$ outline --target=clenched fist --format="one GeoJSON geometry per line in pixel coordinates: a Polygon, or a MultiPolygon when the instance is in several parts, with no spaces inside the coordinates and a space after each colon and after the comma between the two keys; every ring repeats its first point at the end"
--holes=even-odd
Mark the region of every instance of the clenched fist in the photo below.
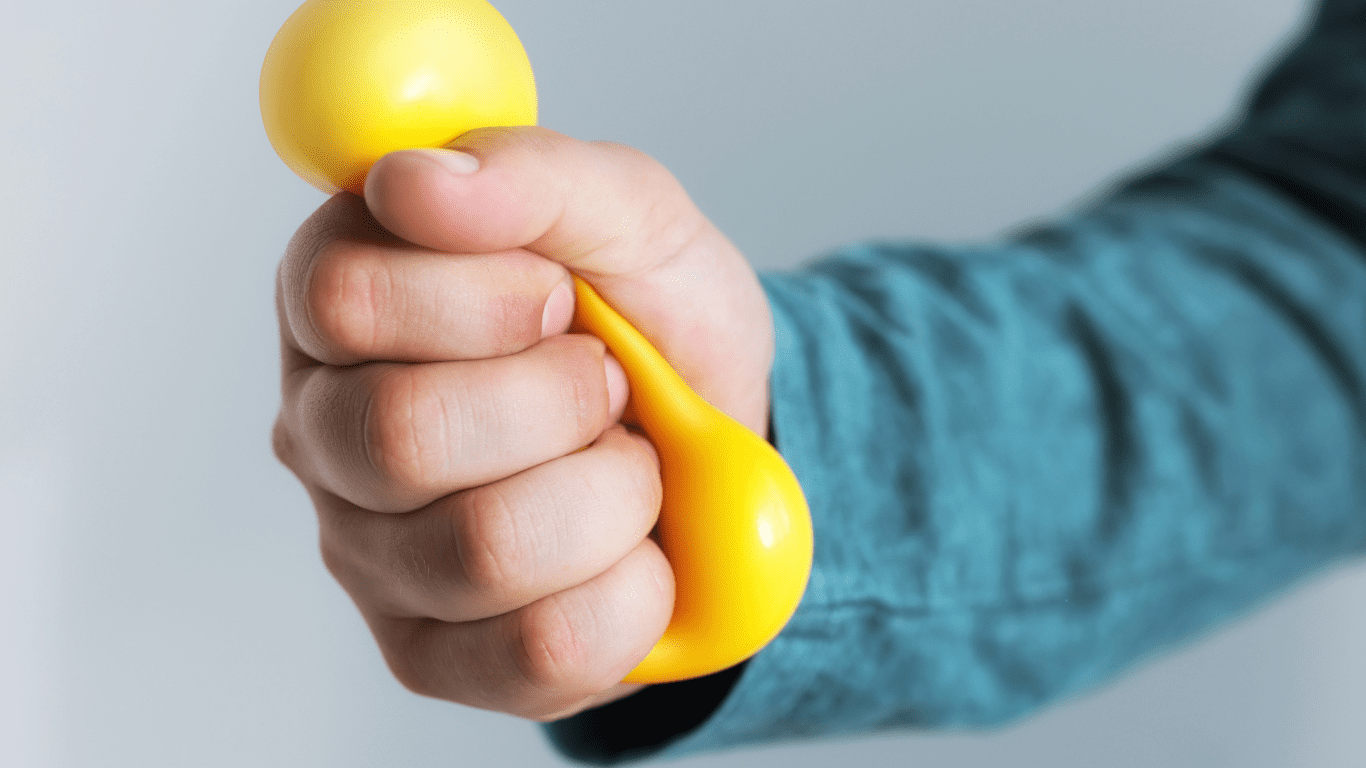
{"type": "Polygon", "coordinates": [[[324,204],[293,237],[279,271],[278,298],[283,355],[283,403],[274,436],[277,455],[304,483],[318,512],[323,560],[363,613],[397,679],[418,693],[546,721],[627,695],[638,687],[618,682],[645,656],[670,621],[673,573],[650,535],[661,502],[658,463],[649,441],[619,424],[629,394],[624,372],[596,338],[568,333],[573,310],[570,270],[586,279],[659,349],[696,391],[760,435],[765,433],[774,333],[765,296],[745,259],[697,210],[671,175],[649,158],[621,146],[578,142],[539,128],[473,131],[447,149],[392,153],[373,166],[363,198],[341,193],[324,204]]]}

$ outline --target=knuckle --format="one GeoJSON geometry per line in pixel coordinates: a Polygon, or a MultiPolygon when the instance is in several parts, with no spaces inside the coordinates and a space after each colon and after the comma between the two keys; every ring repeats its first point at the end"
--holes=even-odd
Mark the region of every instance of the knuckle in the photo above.
{"type": "Polygon", "coordinates": [[[488,336],[492,355],[505,355],[525,349],[539,337],[539,310],[534,299],[528,295],[501,293],[489,299],[481,316],[483,320],[483,332],[488,336]]]}
{"type": "Polygon", "coordinates": [[[325,529],[319,539],[319,549],[322,561],[329,574],[344,588],[350,593],[356,569],[353,558],[348,548],[340,543],[336,537],[327,535],[325,529]]]}
{"type": "Polygon", "coordinates": [[[392,521],[386,516],[375,517],[371,512],[360,510],[354,512],[320,515],[320,551],[327,570],[359,606],[396,614],[416,612],[441,619],[439,604],[432,606],[432,597],[448,595],[450,582],[441,553],[421,544],[415,545],[413,535],[403,533],[403,527],[388,524],[392,521]]]}
{"type": "Polygon", "coordinates": [[[389,620],[381,614],[367,613],[366,618],[390,673],[404,688],[417,695],[457,702],[468,701],[470,692],[470,680],[464,672],[468,669],[470,647],[453,639],[444,622],[429,618],[389,620]]]}
{"type": "Polygon", "coordinates": [[[364,518],[356,514],[341,513],[335,510],[328,514],[323,514],[320,508],[319,513],[319,549],[324,566],[333,578],[354,597],[358,597],[356,588],[371,581],[364,566],[370,561],[365,550],[362,522],[364,518]]]}
{"type": "Polygon", "coordinates": [[[366,258],[355,244],[344,241],[334,241],[322,247],[305,290],[305,305],[313,332],[324,350],[344,359],[366,358],[379,346],[383,329],[382,317],[393,293],[393,282],[389,273],[376,259],[366,258]]]}
{"type": "Polygon", "coordinates": [[[391,605],[412,608],[417,607],[429,614],[440,613],[440,600],[433,606],[431,597],[449,592],[440,559],[423,546],[415,546],[410,538],[397,535],[382,535],[374,538],[367,546],[373,571],[377,565],[379,570],[370,577],[373,588],[384,584],[384,600],[391,605]]]}
{"type": "Polygon", "coordinates": [[[530,347],[540,340],[542,315],[549,289],[562,279],[562,267],[540,256],[526,251],[512,251],[483,257],[481,261],[486,271],[479,281],[469,281],[468,289],[460,295],[456,302],[468,308],[462,315],[473,320],[476,342],[471,345],[479,357],[495,357],[514,354],[530,347]]]}
{"type": "Polygon", "coordinates": [[[293,469],[296,453],[296,449],[282,416],[278,416],[271,430],[271,443],[272,451],[277,460],[287,468],[293,469]]]}
{"type": "Polygon", "coordinates": [[[394,654],[386,654],[386,660],[391,673],[396,680],[407,690],[415,695],[432,698],[439,697],[434,685],[430,683],[426,677],[420,674],[416,666],[408,659],[406,654],[398,653],[394,654]]]}
{"type": "Polygon", "coordinates": [[[433,698],[442,698],[444,693],[437,684],[435,676],[428,671],[436,667],[440,662],[431,658],[434,651],[433,644],[420,637],[420,633],[416,633],[406,639],[388,638],[379,638],[383,655],[392,675],[404,688],[416,695],[433,698]]]}
{"type": "Polygon", "coordinates": [[[521,674],[532,690],[543,692],[558,692],[579,686],[588,657],[581,628],[577,627],[567,611],[563,600],[553,596],[533,604],[523,611],[519,629],[519,640],[514,649],[516,663],[521,674]]]}
{"type": "Polygon", "coordinates": [[[554,380],[558,388],[558,412],[571,422],[574,436],[580,441],[596,436],[602,430],[608,407],[608,396],[603,361],[606,348],[604,343],[592,336],[574,335],[564,337],[558,342],[567,347],[561,363],[561,372],[554,380]]]}
{"type": "Polygon", "coordinates": [[[482,487],[463,495],[461,514],[455,517],[453,523],[457,529],[454,533],[461,575],[471,592],[480,596],[497,598],[505,595],[525,593],[534,581],[534,558],[515,509],[496,485],[482,487]]]}
{"type": "Polygon", "coordinates": [[[445,472],[450,459],[449,448],[459,443],[460,418],[450,413],[444,394],[428,384],[415,368],[404,366],[392,369],[376,382],[367,403],[363,423],[365,454],[371,467],[382,479],[406,487],[431,488],[445,472]]]}

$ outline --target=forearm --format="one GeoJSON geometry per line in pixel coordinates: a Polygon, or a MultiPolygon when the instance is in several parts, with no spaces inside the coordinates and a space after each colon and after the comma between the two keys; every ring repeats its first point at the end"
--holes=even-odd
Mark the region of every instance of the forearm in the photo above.
{"type": "MultiPolygon", "coordinates": [[[[817,517],[818,564],[806,605],[781,640],[791,667],[772,677],[792,686],[793,695],[775,697],[774,730],[835,732],[887,727],[995,723],[1104,680],[1153,649],[1200,631],[1339,557],[1360,550],[1366,538],[1360,379],[1366,360],[1362,259],[1329,234],[1315,247],[1274,219],[1285,212],[1215,168],[1199,167],[1148,178],[1162,193],[1145,201],[1136,193],[1009,247],[979,253],[881,250],[844,256],[774,291],[798,330],[787,338],[866,351],[863,359],[835,359],[787,373],[794,392],[774,402],[818,401],[814,406],[775,417],[780,444],[808,488],[817,517]],[[1210,211],[1228,205],[1246,221],[1271,221],[1261,234],[1225,228],[1210,211]],[[1202,214],[1166,209],[1179,188],[1201,197],[1202,214]],[[865,340],[873,327],[906,329],[878,335],[879,345],[839,345],[830,336],[865,340]],[[877,293],[901,282],[895,305],[877,293]],[[840,304],[844,310],[821,316],[810,308],[840,304]]],[[[805,361],[813,354],[780,347],[780,360],[805,361]]]]}

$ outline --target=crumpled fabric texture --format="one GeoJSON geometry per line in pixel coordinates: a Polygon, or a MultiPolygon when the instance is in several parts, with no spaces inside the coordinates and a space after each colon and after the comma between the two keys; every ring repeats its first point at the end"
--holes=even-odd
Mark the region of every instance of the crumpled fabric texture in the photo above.
{"type": "Polygon", "coordinates": [[[870,242],[795,271],[762,275],[776,318],[778,353],[772,380],[774,438],[807,492],[815,527],[815,563],[807,593],[793,621],[773,643],[738,671],[548,725],[550,740],[572,759],[607,763],[805,737],[1000,724],[1112,679],[1146,657],[1211,629],[1331,565],[1366,552],[1366,0],[1326,0],[1305,39],[1263,80],[1244,118],[1220,137],[1135,176],[1070,216],[981,248],[870,242]],[[645,735],[626,713],[675,725],[645,735]]]}

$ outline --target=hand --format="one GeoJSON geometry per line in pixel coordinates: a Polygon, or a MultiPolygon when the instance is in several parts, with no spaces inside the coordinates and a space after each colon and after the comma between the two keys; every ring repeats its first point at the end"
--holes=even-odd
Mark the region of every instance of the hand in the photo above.
{"type": "Polygon", "coordinates": [[[743,256],[701,215],[669,173],[643,155],[620,146],[581,143],[542,129],[486,129],[462,136],[452,149],[397,152],[378,161],[367,180],[365,200],[345,193],[330,199],[298,230],[280,267],[278,293],[283,355],[283,405],[273,434],[277,455],[304,483],[318,511],[323,560],[362,612],[396,678],[418,693],[536,719],[554,720],[638,690],[619,682],[661,637],[672,610],[673,573],[649,534],[658,513],[660,488],[657,459],[648,441],[618,424],[628,394],[624,373],[596,338],[567,333],[574,305],[568,270],[583,276],[652,342],[701,395],[760,434],[765,434],[774,335],[764,294],[743,256]]]}

